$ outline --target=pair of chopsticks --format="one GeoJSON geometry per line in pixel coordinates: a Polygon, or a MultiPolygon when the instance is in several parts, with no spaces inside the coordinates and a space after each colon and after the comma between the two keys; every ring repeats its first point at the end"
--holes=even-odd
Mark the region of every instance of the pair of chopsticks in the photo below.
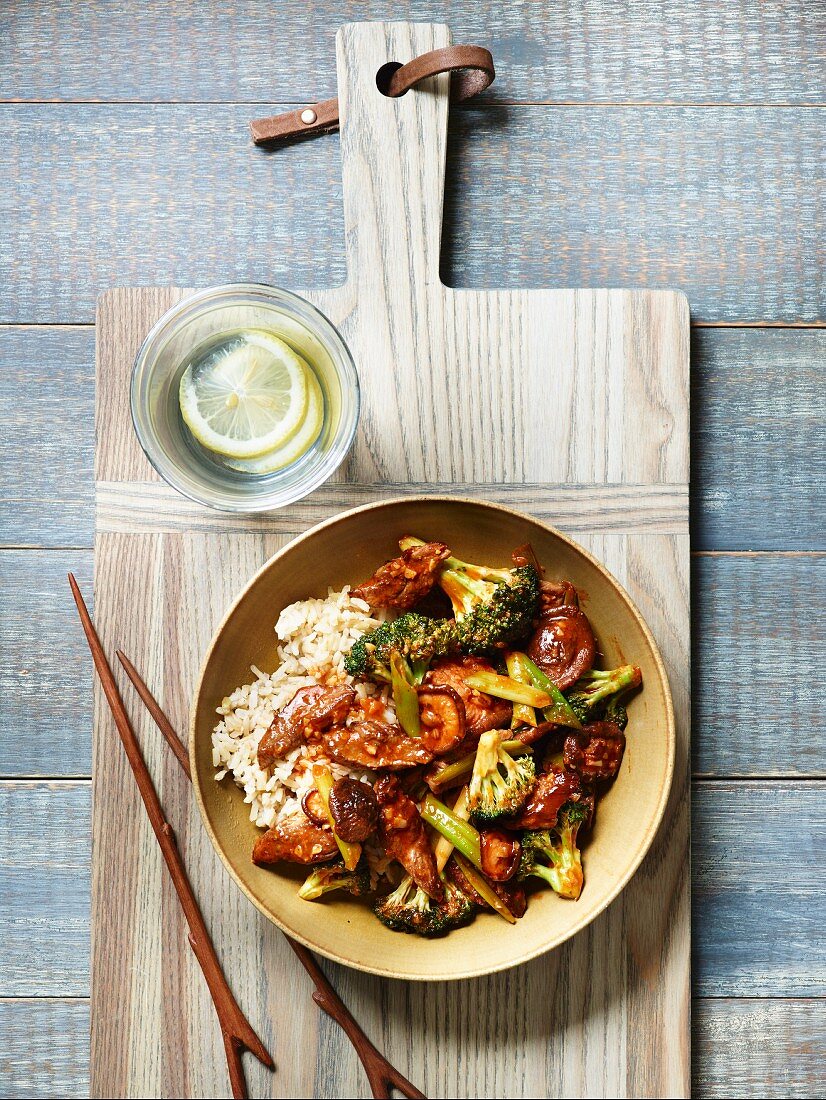
{"type": "MultiPolygon", "coordinates": [[[[271,1070],[275,1068],[273,1060],[237,1004],[224,974],[190,883],[171,827],[166,820],[162,806],[127,713],[114,676],[74,575],[69,572],[68,579],[97,672],[158,843],[171,876],[189,928],[189,942],[203,972],[213,1001],[223,1037],[233,1098],[245,1098],[249,1096],[243,1069],[242,1056],[246,1049],[271,1070]]],[[[338,1023],[348,1036],[365,1070],[374,1099],[390,1100],[392,1087],[411,1100],[426,1100],[425,1096],[393,1067],[371,1042],[339,997],[309,950],[289,937],[285,937],[314,984],[313,1000],[324,1012],[338,1023]]],[[[127,674],[187,777],[191,779],[188,753],[176,731],[126,655],[118,649],[117,655],[127,674]]]]}

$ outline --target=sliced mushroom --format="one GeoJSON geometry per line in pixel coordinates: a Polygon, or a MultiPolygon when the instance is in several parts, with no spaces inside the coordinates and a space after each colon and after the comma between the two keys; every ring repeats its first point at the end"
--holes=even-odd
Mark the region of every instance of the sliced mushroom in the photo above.
{"type": "Polygon", "coordinates": [[[425,685],[418,688],[421,740],[427,749],[435,755],[442,755],[449,752],[463,740],[466,734],[465,708],[462,698],[456,690],[446,685],[425,685]]]}
{"type": "Polygon", "coordinates": [[[517,835],[502,829],[487,829],[480,831],[481,869],[487,877],[496,882],[508,881],[517,871],[521,854],[521,844],[517,835]]]}
{"type": "Polygon", "coordinates": [[[504,728],[509,725],[512,713],[512,704],[471,688],[465,682],[465,678],[476,672],[494,672],[493,666],[487,661],[480,657],[444,658],[432,665],[425,679],[425,686],[447,686],[456,691],[464,703],[467,740],[466,751],[472,751],[481,734],[492,729],[504,728]]]}
{"type": "Polygon", "coordinates": [[[543,614],[527,650],[529,656],[561,690],[571,686],[593,665],[596,651],[595,639],[588,619],[582,611],[575,607],[563,606],[543,614]]]}
{"type": "Polygon", "coordinates": [[[370,785],[345,776],[335,782],[330,792],[329,805],[333,820],[336,834],[343,840],[349,843],[360,843],[367,839],[377,828],[379,809],[375,793],[370,785]]]}
{"type": "Polygon", "coordinates": [[[301,805],[304,812],[309,819],[315,824],[321,826],[329,825],[329,821],[322,797],[316,788],[312,788],[307,791],[302,800],[301,805]]]}

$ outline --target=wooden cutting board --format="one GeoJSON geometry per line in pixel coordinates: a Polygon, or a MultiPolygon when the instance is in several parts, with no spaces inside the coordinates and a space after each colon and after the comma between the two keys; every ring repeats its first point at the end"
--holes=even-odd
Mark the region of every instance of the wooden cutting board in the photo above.
{"type": "MultiPolygon", "coordinates": [[[[504,502],[563,528],[599,557],[626,587],[651,626],[668,668],[678,721],[678,755],[672,799],[654,847],[629,887],[603,915],[566,946],[526,966],[482,980],[430,985],[392,982],[324,963],[338,990],[372,1038],[428,1096],[686,1096],[689,1090],[689,746],[688,313],[685,297],[671,292],[601,290],[455,291],[439,283],[439,258],[448,104],[448,78],[440,76],[396,101],[380,95],[374,78],[379,67],[450,43],[450,32],[442,25],[392,23],[346,25],[337,40],[348,281],[345,286],[306,294],[339,326],[353,353],[362,384],[362,419],[352,454],[337,479],[294,507],[263,517],[224,515],[190,504],[159,481],[136,444],[128,408],[128,377],[137,348],[151,324],[185,292],[171,289],[114,290],[100,297],[97,316],[96,611],[105,645],[129,652],[179,729],[184,730],[199,663],[224,609],[252,573],[284,543],[316,522],[357,503],[430,489],[504,502]]],[[[93,846],[92,1095],[97,1096],[224,1096],[229,1088],[219,1031],[202,976],[187,946],[184,923],[100,692],[95,705],[93,846]]],[[[311,1002],[309,982],[279,932],[248,903],[223,870],[200,823],[188,785],[126,685],[124,692],[220,954],[242,1006],[276,1058],[274,1076],[248,1059],[251,1096],[368,1096],[366,1081],[345,1037],[311,1002]]]]}

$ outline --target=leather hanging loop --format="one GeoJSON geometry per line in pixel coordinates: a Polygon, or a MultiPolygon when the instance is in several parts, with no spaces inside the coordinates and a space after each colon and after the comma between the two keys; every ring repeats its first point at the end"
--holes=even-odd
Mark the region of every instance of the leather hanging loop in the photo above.
{"type": "MultiPolygon", "coordinates": [[[[446,72],[451,74],[450,98],[454,102],[464,101],[484,91],[495,80],[495,70],[492,56],[488,50],[480,46],[455,45],[428,52],[400,66],[389,78],[386,94],[392,98],[401,97],[424,80],[446,72]]],[[[253,141],[256,145],[301,138],[334,131],[339,127],[338,99],[329,99],[310,106],[275,116],[254,120],[250,124],[253,141]]]]}
{"type": "Polygon", "coordinates": [[[424,79],[447,72],[452,73],[450,97],[453,102],[460,102],[474,96],[488,88],[495,78],[495,70],[492,56],[487,49],[477,46],[449,46],[423,54],[398,68],[390,78],[387,94],[391,97],[402,96],[424,79]]]}

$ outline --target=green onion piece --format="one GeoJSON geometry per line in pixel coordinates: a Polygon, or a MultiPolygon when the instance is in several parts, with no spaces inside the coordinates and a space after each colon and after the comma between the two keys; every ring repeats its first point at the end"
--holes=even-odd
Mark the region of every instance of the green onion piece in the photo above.
{"type": "Polygon", "coordinates": [[[422,804],[420,811],[422,818],[448,840],[476,866],[481,868],[480,834],[469,822],[465,821],[432,795],[428,794],[422,804]]]}
{"type": "MultiPolygon", "coordinates": [[[[448,765],[429,781],[432,785],[440,788],[449,787],[472,773],[476,753],[473,752],[448,765]]],[[[533,754],[533,746],[524,744],[521,740],[514,739],[503,742],[501,747],[511,756],[528,755],[533,754]]]]}
{"type": "Polygon", "coordinates": [[[464,681],[468,686],[496,697],[535,707],[543,708],[551,705],[551,698],[550,694],[533,686],[520,683],[509,676],[502,676],[495,673],[479,672],[466,677],[464,681]]]}
{"type": "Polygon", "coordinates": [[[391,683],[397,718],[403,730],[411,737],[419,737],[421,732],[418,694],[412,680],[411,672],[403,655],[394,649],[390,655],[391,683]]]}
{"type": "MultiPolygon", "coordinates": [[[[538,723],[535,708],[526,704],[514,703],[511,725],[511,729],[525,725],[536,727],[538,723]]],[[[522,665],[521,656],[518,652],[508,652],[505,656],[508,675],[513,679],[524,684],[532,684],[529,675],[522,665]]]]}
{"type": "Polygon", "coordinates": [[[351,871],[355,870],[360,860],[362,848],[361,844],[346,842],[337,835],[333,817],[329,807],[329,798],[333,783],[333,778],[329,768],[322,765],[313,765],[313,779],[321,798],[338,847],[343,859],[346,869],[351,871]]]}
{"type": "Polygon", "coordinates": [[[415,660],[410,662],[412,681],[416,686],[421,684],[428,669],[429,660],[415,660]]]}
{"type": "Polygon", "coordinates": [[[513,915],[499,896],[494,891],[484,876],[478,873],[472,865],[457,852],[454,857],[468,882],[490,907],[510,924],[516,924],[517,918],[513,915]]]}
{"type": "MultiPolygon", "coordinates": [[[[440,835],[434,850],[435,857],[438,870],[441,874],[454,851],[454,845],[447,837],[440,835]]],[[[467,821],[468,812],[468,789],[466,785],[460,792],[453,806],[453,815],[467,821]]]]}
{"type": "Polygon", "coordinates": [[[546,721],[576,729],[581,729],[582,725],[562,693],[539,667],[525,654],[520,654],[520,662],[536,688],[547,693],[550,697],[551,703],[543,709],[543,716],[546,721]]]}

